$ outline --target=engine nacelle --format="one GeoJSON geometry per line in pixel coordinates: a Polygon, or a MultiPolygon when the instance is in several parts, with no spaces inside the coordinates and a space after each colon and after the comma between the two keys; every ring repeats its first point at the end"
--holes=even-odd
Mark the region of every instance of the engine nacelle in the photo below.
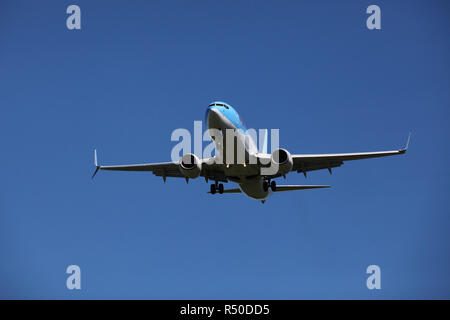
{"type": "Polygon", "coordinates": [[[196,155],[192,154],[184,154],[180,160],[179,164],[179,168],[182,174],[187,177],[190,178],[195,178],[199,176],[201,172],[201,164],[200,160],[196,155]]]}
{"type": "Polygon", "coordinates": [[[293,165],[293,160],[291,154],[286,150],[281,148],[276,150],[272,153],[271,158],[272,165],[278,165],[278,173],[282,175],[289,173],[292,169],[293,165]]]}

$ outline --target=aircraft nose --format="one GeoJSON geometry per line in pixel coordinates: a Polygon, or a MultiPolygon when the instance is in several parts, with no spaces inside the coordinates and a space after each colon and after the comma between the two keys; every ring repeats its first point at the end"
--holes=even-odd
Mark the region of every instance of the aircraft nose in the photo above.
{"type": "Polygon", "coordinates": [[[207,111],[206,118],[206,120],[208,128],[220,128],[221,116],[220,118],[221,114],[220,112],[217,108],[213,108],[209,107],[207,111]]]}

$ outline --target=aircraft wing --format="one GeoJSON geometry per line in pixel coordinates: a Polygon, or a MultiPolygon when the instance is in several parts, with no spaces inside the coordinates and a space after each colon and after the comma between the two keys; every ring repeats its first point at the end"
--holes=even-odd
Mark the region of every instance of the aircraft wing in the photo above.
{"type": "Polygon", "coordinates": [[[351,153],[329,154],[300,154],[292,155],[293,161],[293,166],[292,171],[303,172],[306,177],[306,172],[314,170],[327,169],[331,172],[332,168],[341,166],[345,161],[373,158],[397,155],[406,153],[410,139],[410,135],[406,145],[404,148],[397,150],[373,152],[351,153]]]}
{"type": "MultiPolygon", "coordinates": [[[[94,163],[96,168],[92,178],[96,175],[99,170],[126,171],[139,171],[137,172],[147,171],[152,172],[154,175],[163,177],[164,181],[165,181],[167,177],[175,177],[186,178],[180,171],[178,162],[145,163],[143,164],[118,165],[106,166],[102,166],[98,165],[97,160],[97,153],[94,149],[94,163]]],[[[210,158],[206,159],[201,159],[202,163],[202,171],[200,175],[208,179],[226,182],[228,181],[225,176],[219,165],[215,164],[210,158]]]]}
{"type": "Polygon", "coordinates": [[[150,171],[157,176],[174,177],[184,177],[179,170],[177,163],[169,162],[165,162],[161,163],[136,164],[128,165],[104,166],[97,166],[94,174],[92,178],[94,177],[98,170],[102,170],[125,171],[150,171]]]}

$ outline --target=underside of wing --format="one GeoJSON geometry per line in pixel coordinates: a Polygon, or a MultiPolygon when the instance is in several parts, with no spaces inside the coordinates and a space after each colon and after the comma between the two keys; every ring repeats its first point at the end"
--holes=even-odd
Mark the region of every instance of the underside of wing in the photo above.
{"type": "Polygon", "coordinates": [[[403,154],[407,151],[404,148],[399,150],[389,151],[375,152],[353,153],[331,154],[326,154],[296,155],[292,155],[293,162],[293,166],[292,171],[302,172],[305,173],[309,171],[324,169],[329,169],[341,166],[345,161],[356,160],[389,156],[403,154]]]}
{"type": "Polygon", "coordinates": [[[146,171],[150,171],[157,176],[170,177],[183,177],[183,175],[180,171],[177,163],[169,162],[165,162],[163,163],[136,164],[130,165],[104,166],[99,166],[100,171],[101,170],[124,171],[140,171],[138,172],[146,171]]]}
{"type": "MultiPolygon", "coordinates": [[[[396,150],[372,152],[348,153],[320,154],[292,154],[292,166],[291,171],[303,172],[305,176],[308,171],[327,169],[332,173],[332,168],[339,167],[347,161],[382,157],[405,154],[409,145],[410,135],[404,148],[396,150]]],[[[268,167],[271,163],[271,154],[261,154],[256,155],[258,160],[262,163],[261,167],[268,167]]],[[[270,176],[271,178],[275,178],[284,174],[278,173],[270,176]]]]}
{"type": "MultiPolygon", "coordinates": [[[[96,168],[92,178],[96,175],[99,170],[121,171],[150,172],[157,176],[163,177],[164,181],[168,177],[176,177],[187,178],[180,170],[178,162],[145,163],[141,164],[120,165],[102,166],[98,165],[97,160],[97,153],[95,149],[94,154],[94,163],[96,168]]],[[[201,159],[202,165],[202,169],[200,175],[201,176],[207,179],[224,182],[229,182],[224,173],[223,166],[214,163],[210,157],[206,159],[201,159]]]]}
{"type": "Polygon", "coordinates": [[[327,154],[302,154],[292,155],[293,163],[292,171],[303,172],[306,177],[306,172],[314,170],[327,169],[331,172],[332,168],[341,166],[346,161],[374,158],[404,154],[405,154],[409,145],[411,134],[409,134],[405,147],[397,150],[373,152],[351,153],[327,154]]]}

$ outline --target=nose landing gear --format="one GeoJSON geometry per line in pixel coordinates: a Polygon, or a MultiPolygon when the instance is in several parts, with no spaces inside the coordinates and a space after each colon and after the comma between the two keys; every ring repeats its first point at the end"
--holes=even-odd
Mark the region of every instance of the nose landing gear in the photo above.
{"type": "Polygon", "coordinates": [[[217,191],[219,194],[223,194],[224,188],[223,184],[222,183],[218,184],[217,181],[215,184],[211,184],[210,188],[210,192],[211,194],[215,194],[217,191]]]}

